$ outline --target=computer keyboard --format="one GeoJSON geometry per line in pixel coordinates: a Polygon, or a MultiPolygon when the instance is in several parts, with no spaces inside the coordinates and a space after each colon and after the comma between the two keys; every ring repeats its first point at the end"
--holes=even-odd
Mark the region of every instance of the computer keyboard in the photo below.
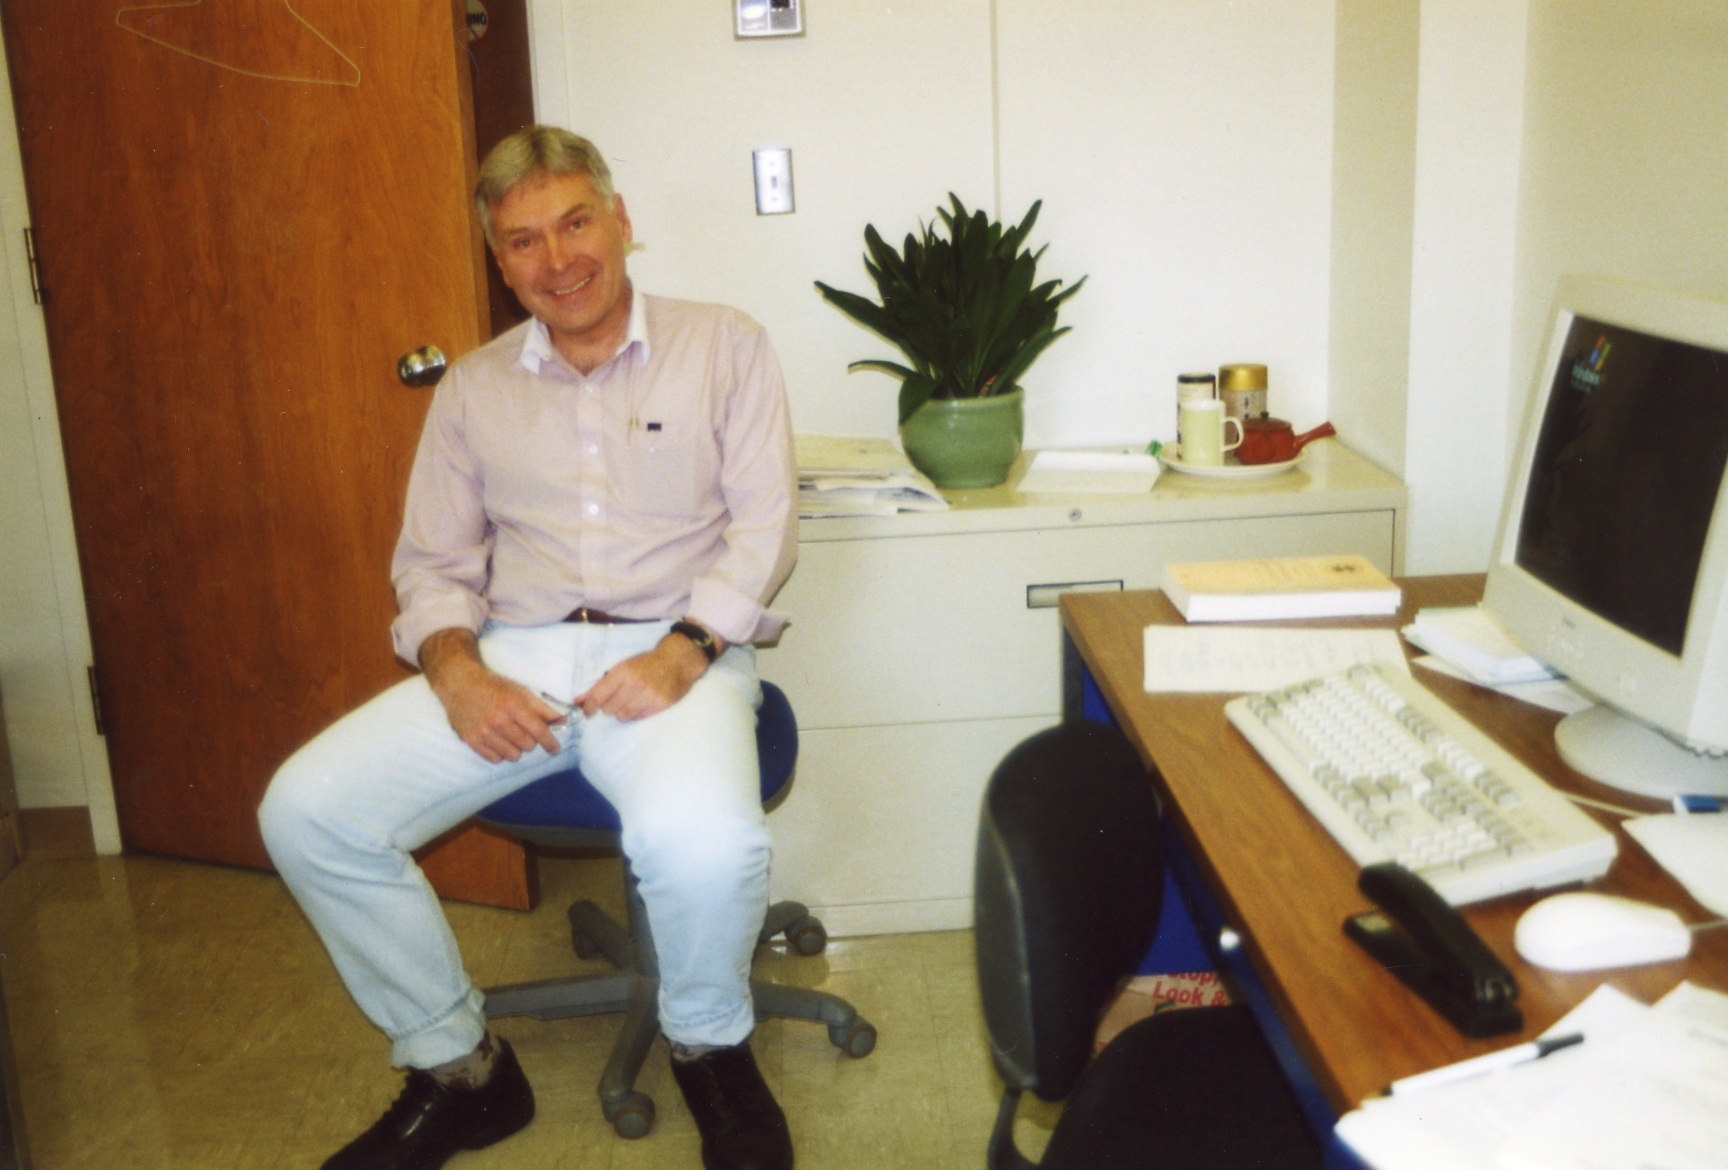
{"type": "Polygon", "coordinates": [[[1225,705],[1227,717],[1359,866],[1392,860],[1418,873],[1452,905],[1463,905],[1503,894],[1592,879],[1605,873],[1617,850],[1613,836],[1431,692],[1398,669],[1377,665],[1361,666],[1279,690],[1234,699],[1225,705]]]}

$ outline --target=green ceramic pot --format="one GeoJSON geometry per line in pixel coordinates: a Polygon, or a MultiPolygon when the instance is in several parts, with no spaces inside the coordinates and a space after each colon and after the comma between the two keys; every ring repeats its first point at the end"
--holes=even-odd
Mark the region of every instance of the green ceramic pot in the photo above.
{"type": "Polygon", "coordinates": [[[978,398],[929,400],[899,430],[908,459],[939,488],[953,489],[988,487],[1003,483],[1023,443],[1023,391],[1017,387],[1005,394],[978,398]]]}

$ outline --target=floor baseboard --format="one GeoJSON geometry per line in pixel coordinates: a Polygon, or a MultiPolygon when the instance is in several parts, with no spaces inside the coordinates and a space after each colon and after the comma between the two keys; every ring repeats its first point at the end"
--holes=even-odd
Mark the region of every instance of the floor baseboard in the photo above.
{"type": "Polygon", "coordinates": [[[93,828],[88,808],[84,806],[20,809],[19,820],[23,841],[24,856],[28,859],[67,858],[87,858],[96,856],[93,828]]]}

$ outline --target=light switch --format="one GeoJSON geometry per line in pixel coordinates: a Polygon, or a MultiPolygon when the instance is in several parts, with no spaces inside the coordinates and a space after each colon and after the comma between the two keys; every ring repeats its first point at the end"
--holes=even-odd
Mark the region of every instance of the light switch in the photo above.
{"type": "Polygon", "coordinates": [[[762,215],[788,214],[794,212],[791,153],[790,148],[775,148],[754,151],[753,156],[757,214],[762,215]]]}
{"type": "Polygon", "coordinates": [[[795,36],[803,34],[802,11],[803,0],[735,0],[736,37],[751,37],[795,36]]]}

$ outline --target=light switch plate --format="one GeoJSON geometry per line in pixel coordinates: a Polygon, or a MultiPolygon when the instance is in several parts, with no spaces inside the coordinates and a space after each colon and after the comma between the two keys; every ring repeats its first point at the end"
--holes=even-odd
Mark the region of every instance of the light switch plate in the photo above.
{"type": "Polygon", "coordinates": [[[734,0],[736,37],[745,38],[803,35],[803,0],[734,0]]]}
{"type": "Polygon", "coordinates": [[[753,163],[757,214],[762,215],[790,214],[794,211],[791,150],[787,148],[773,148],[753,151],[753,163]]]}

